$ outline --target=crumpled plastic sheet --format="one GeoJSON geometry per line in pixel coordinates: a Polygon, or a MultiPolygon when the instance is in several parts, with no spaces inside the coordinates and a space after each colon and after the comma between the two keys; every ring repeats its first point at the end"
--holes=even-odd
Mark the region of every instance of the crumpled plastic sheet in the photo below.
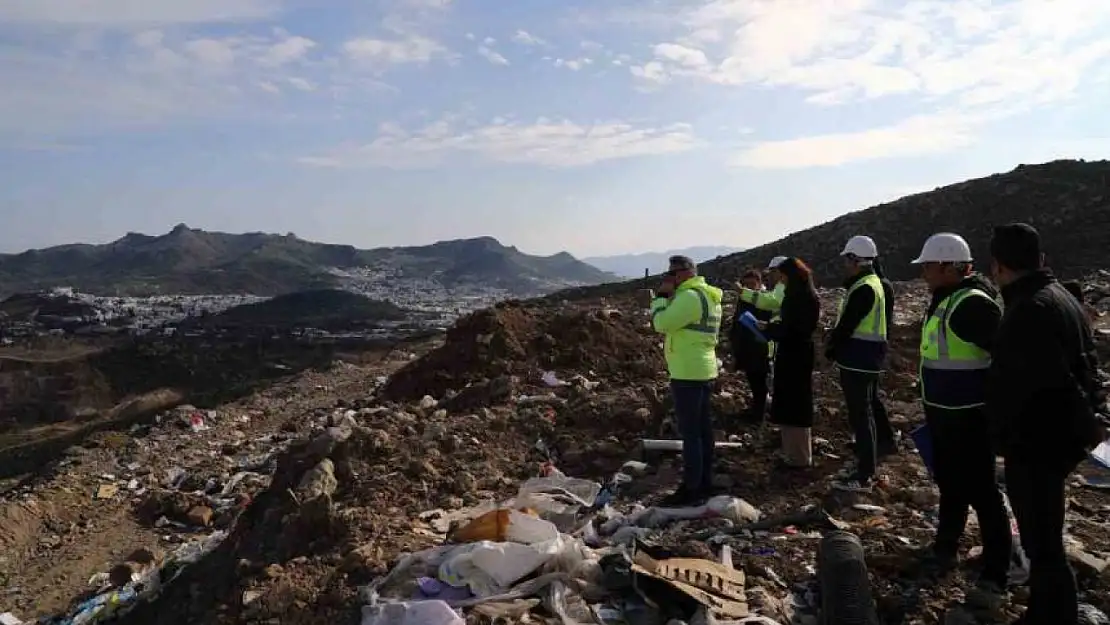
{"type": "Polygon", "coordinates": [[[182,545],[169,557],[160,569],[152,569],[139,579],[117,589],[102,593],[78,605],[72,614],[66,617],[56,617],[46,621],[44,625],[89,625],[122,615],[129,611],[141,600],[149,600],[157,596],[163,587],[178,577],[187,566],[195,563],[212,551],[226,538],[228,532],[220,530],[204,538],[182,545]],[[162,579],[166,572],[170,572],[168,579],[162,579]]]}

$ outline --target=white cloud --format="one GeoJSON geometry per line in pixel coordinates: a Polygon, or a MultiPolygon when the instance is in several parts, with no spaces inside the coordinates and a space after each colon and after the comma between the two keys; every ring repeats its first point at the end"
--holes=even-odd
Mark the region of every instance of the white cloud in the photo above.
{"type": "Polygon", "coordinates": [[[588,66],[593,64],[593,59],[586,57],[581,57],[583,58],[571,59],[556,58],[553,63],[556,68],[566,68],[574,71],[578,71],[588,66]]]}
{"type": "Polygon", "coordinates": [[[608,160],[682,152],[695,148],[698,143],[688,125],[680,124],[657,128],[639,127],[623,122],[596,123],[591,125],[580,125],[567,121],[553,121],[541,118],[532,124],[518,124],[498,119],[484,126],[460,128],[449,120],[435,122],[416,132],[409,132],[394,124],[383,125],[377,138],[367,144],[342,146],[322,154],[298,159],[304,165],[336,168],[355,167],[420,168],[433,166],[451,154],[475,154],[495,162],[539,165],[558,168],[585,166],[608,160]]]}
{"type": "Polygon", "coordinates": [[[855,133],[837,133],[755,145],[736,156],[736,164],[758,167],[804,167],[945,151],[971,143],[981,123],[1071,98],[1110,62],[1110,2],[1099,0],[909,0],[704,0],[678,17],[683,27],[653,47],[651,57],[628,68],[641,85],[661,86],[683,80],[698,80],[731,87],[761,86],[794,89],[811,105],[831,106],[900,95],[900,104],[911,103],[921,114],[896,124],[855,133]]]}
{"type": "Polygon", "coordinates": [[[0,24],[47,24],[71,26],[138,27],[167,24],[230,22],[267,19],[277,15],[282,7],[279,0],[11,0],[3,0],[0,4],[0,24]]]}
{"type": "Polygon", "coordinates": [[[478,48],[477,53],[494,65],[506,66],[510,64],[508,60],[504,56],[488,47],[483,45],[478,48]]]}
{"type": "Polygon", "coordinates": [[[893,125],[856,132],[835,133],[792,139],[757,143],[735,155],[731,162],[734,166],[767,169],[785,169],[836,166],[854,162],[884,158],[905,157],[941,153],[969,145],[974,141],[973,128],[978,119],[953,113],[913,117],[893,125]]]}
{"type": "Polygon", "coordinates": [[[812,103],[833,104],[897,94],[950,98],[969,106],[986,105],[1012,98],[1033,97],[1044,102],[1071,95],[1086,71],[1110,58],[1110,4],[1101,0],[1014,0],[991,3],[978,0],[914,0],[900,5],[874,0],[710,0],[684,15],[685,30],[677,40],[656,45],[652,61],[638,65],[633,75],[660,83],[683,75],[726,85],[757,85],[791,87],[811,93],[812,103]]]}
{"type": "Polygon", "coordinates": [[[154,30],[139,31],[125,38],[79,51],[65,44],[66,39],[43,39],[52,45],[49,51],[30,47],[0,46],[0,84],[4,84],[5,96],[0,98],[0,135],[48,137],[57,140],[65,136],[107,132],[214,115],[263,114],[283,85],[303,90],[315,84],[304,76],[324,62],[309,55],[318,46],[310,40],[279,31],[268,36],[190,37],[175,31],[154,30]],[[255,103],[268,92],[271,96],[255,103]]]}
{"type": "Polygon", "coordinates": [[[316,90],[316,86],[311,82],[303,78],[293,76],[295,77],[288,77],[287,82],[300,91],[311,92],[316,90]]]}
{"type": "Polygon", "coordinates": [[[449,52],[444,46],[429,38],[417,35],[411,35],[394,39],[359,38],[347,41],[343,46],[344,53],[353,60],[369,64],[388,65],[416,63],[414,64],[424,64],[438,58],[445,58],[449,56],[449,52]]]}
{"type": "Polygon", "coordinates": [[[543,39],[533,35],[524,30],[517,30],[511,39],[515,42],[524,45],[542,45],[546,43],[543,39]]]}

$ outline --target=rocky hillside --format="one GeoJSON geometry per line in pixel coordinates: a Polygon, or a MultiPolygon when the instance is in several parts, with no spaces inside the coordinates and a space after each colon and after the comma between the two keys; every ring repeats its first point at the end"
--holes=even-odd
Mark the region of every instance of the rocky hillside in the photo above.
{"type": "MultiPolygon", "coordinates": [[[[713,280],[729,284],[747,268],[762,265],[777,254],[802,256],[816,271],[821,284],[832,285],[840,281],[839,254],[846,240],[855,233],[873,236],[881,250],[887,275],[896,280],[917,278],[919,270],[911,264],[928,235],[941,231],[955,231],[966,237],[985,269],[992,226],[1015,221],[1029,222],[1040,230],[1050,265],[1063,275],[1080,276],[1110,265],[1110,161],[1080,161],[1064,160],[1036,165],[1022,165],[1009,172],[950,185],[862,210],[787,236],[783,239],[703,264],[699,269],[713,280]]],[[[642,280],[613,287],[586,288],[560,293],[556,297],[577,297],[631,290],[642,286],[642,280]]]]}
{"type": "Polygon", "coordinates": [[[364,269],[409,277],[433,278],[448,288],[471,283],[504,288],[519,294],[533,294],[571,285],[595,284],[616,278],[563,253],[547,257],[529,255],[489,237],[441,242],[426,246],[363,250],[350,246],[309,242],[290,234],[284,236],[264,233],[229,234],[192,229],[182,224],[161,237],[132,233],[106,245],[73,244],[0,256],[0,293],[32,291],[58,286],[70,286],[86,292],[111,295],[247,293],[273,295],[338,285],[343,279],[335,270],[364,269]]]}

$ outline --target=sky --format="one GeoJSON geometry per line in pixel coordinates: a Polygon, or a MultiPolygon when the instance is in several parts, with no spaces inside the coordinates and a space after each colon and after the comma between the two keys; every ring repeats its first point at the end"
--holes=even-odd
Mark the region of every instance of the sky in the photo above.
{"type": "Polygon", "coordinates": [[[1110,158],[1110,2],[1104,0],[239,0],[0,0],[0,252],[66,243],[112,241],[130,231],[161,235],[179,223],[206,230],[292,232],[305,239],[372,247],[490,235],[527,252],[608,255],[700,245],[755,246],[848,212],[951,183],[1056,158],[1110,158]]]}

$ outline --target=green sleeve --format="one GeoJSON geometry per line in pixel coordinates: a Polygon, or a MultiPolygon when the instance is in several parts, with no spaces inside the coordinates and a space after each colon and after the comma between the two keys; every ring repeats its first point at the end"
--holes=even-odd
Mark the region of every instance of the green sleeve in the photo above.
{"type": "Polygon", "coordinates": [[[781,308],[782,302],[785,291],[785,283],[778,283],[772,292],[758,291],[745,288],[740,293],[741,300],[754,305],[757,309],[772,312],[778,312],[781,308]]]}
{"type": "Polygon", "coordinates": [[[657,332],[663,334],[674,332],[692,323],[698,322],[701,317],[701,304],[697,294],[691,291],[680,291],[671,301],[664,298],[656,298],[651,305],[653,329],[657,332]]]}

